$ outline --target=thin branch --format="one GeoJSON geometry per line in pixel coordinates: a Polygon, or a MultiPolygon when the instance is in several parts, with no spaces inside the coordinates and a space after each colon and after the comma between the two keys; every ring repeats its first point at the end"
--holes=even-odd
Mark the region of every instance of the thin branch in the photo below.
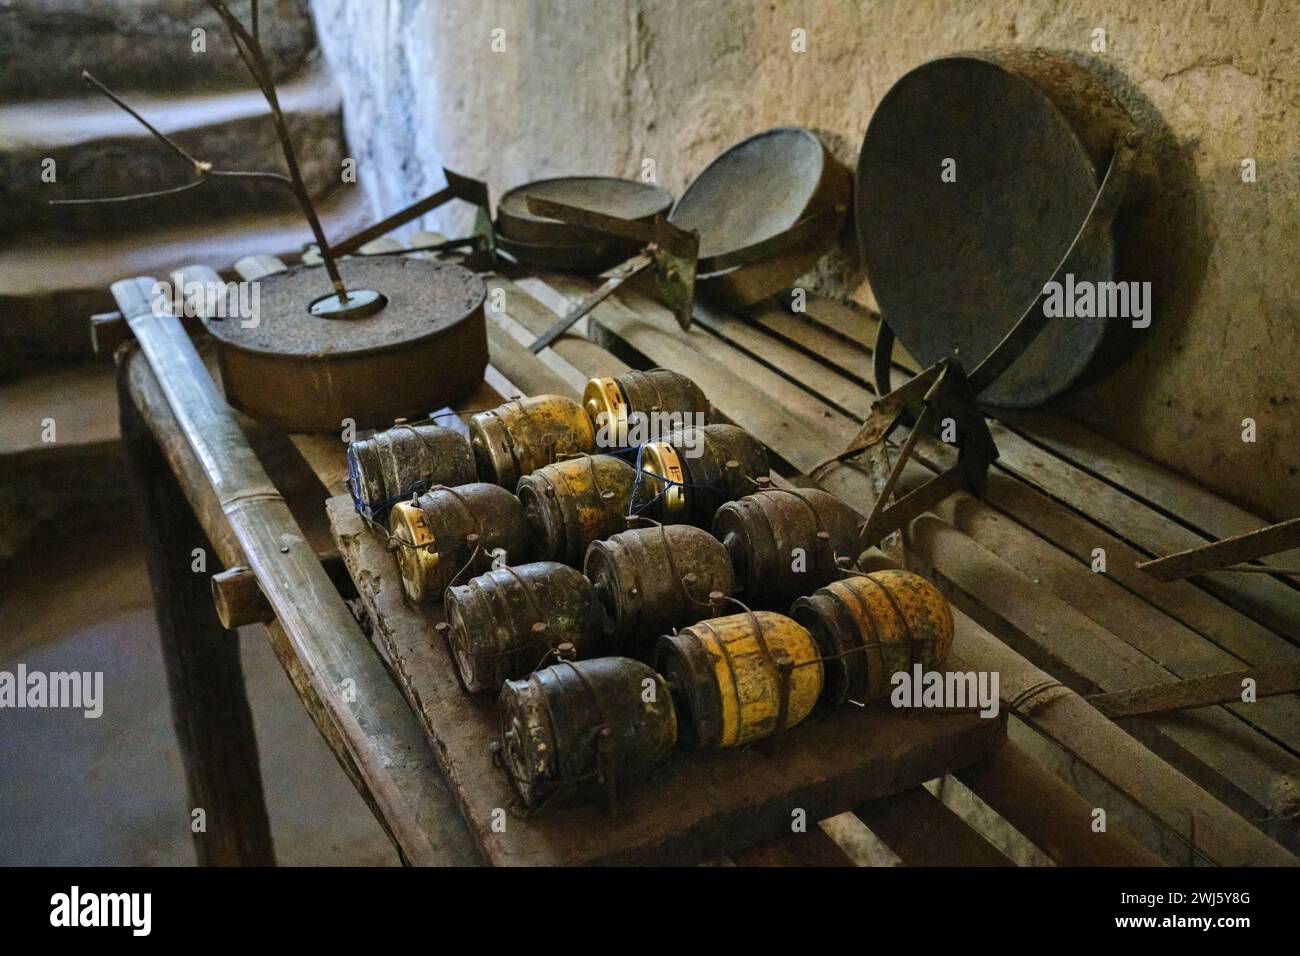
{"type": "Polygon", "coordinates": [[[196,158],[170,137],[160,131],[150,123],[138,112],[113,91],[100,81],[87,70],[82,69],[81,78],[92,85],[142,125],[159,140],[184,159],[193,165],[201,175],[212,167],[196,158]]]}
{"type": "Polygon", "coordinates": [[[323,260],[323,264],[341,302],[346,303],[348,299],[347,289],[338,270],[338,266],[301,175],[294,149],[271,75],[259,43],[230,12],[222,0],[208,0],[210,6],[225,22],[234,39],[237,50],[267,99],[292,183],[292,187],[299,204],[311,227],[323,260]]]}
{"type": "Polygon", "coordinates": [[[245,178],[262,179],[293,188],[293,181],[282,173],[266,171],[228,170],[216,170],[212,163],[195,157],[174,140],[156,128],[119,95],[87,71],[83,70],[82,79],[93,86],[138,122],[163,144],[193,166],[198,175],[196,179],[176,187],[112,197],[50,200],[48,205],[85,205],[115,203],[170,196],[190,190],[204,183],[210,177],[245,178]]]}
{"type": "Polygon", "coordinates": [[[118,203],[170,196],[193,189],[207,181],[205,175],[201,177],[176,187],[153,191],[109,197],[85,198],[53,200],[48,201],[48,205],[85,205],[118,203]]]}

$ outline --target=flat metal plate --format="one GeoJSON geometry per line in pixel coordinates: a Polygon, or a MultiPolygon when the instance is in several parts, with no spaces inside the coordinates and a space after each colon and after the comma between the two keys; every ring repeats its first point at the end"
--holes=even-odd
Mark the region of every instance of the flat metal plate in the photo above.
{"type": "Polygon", "coordinates": [[[700,258],[709,258],[766,240],[792,227],[804,215],[821,182],[825,165],[825,148],[814,134],[805,129],[783,127],[763,131],[726,150],[698,175],[678,201],[669,218],[677,227],[700,232],[700,258]]]}
{"type": "Polygon", "coordinates": [[[259,321],[251,328],[238,318],[209,319],[206,326],[222,343],[243,351],[299,359],[339,358],[401,347],[441,335],[475,314],[482,306],[487,291],[480,277],[458,265],[413,258],[379,257],[342,259],[339,269],[349,288],[375,290],[388,298],[385,308],[365,318],[325,318],[311,314],[310,305],[334,291],[322,265],[301,265],[259,279],[259,321]]]}
{"type": "MultiPolygon", "coordinates": [[[[885,317],[909,352],[925,367],[951,356],[971,370],[992,350],[1045,285],[1084,220],[1098,188],[1100,174],[1075,131],[1041,85],[989,59],[963,56],[934,60],[908,73],[888,92],[872,118],[862,148],[856,183],[857,228],[869,282],[885,317]],[[956,181],[943,180],[945,161],[955,160],[956,181]]],[[[1060,394],[1078,379],[1098,351],[1111,319],[1056,318],[1004,374],[980,395],[982,402],[1007,407],[1031,407],[1060,394]]],[[[1108,281],[1114,276],[1114,249],[1108,231],[1104,240],[1077,250],[1069,269],[1077,280],[1108,281]]]]}
{"type": "Polygon", "coordinates": [[[542,180],[522,185],[505,193],[498,204],[497,229],[502,236],[520,243],[563,246],[585,243],[596,237],[589,230],[532,213],[527,206],[527,197],[532,196],[587,209],[624,219],[649,221],[657,214],[668,212],[673,202],[671,195],[650,184],[613,177],[578,176],[542,180]]]}

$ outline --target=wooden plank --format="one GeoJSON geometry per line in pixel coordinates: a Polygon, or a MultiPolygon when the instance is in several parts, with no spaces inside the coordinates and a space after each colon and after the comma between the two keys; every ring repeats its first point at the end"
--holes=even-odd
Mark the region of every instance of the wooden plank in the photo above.
{"type": "Polygon", "coordinates": [[[1185,846],[1194,846],[1200,859],[1223,866],[1300,865],[1300,860],[1232,810],[1167,763],[1154,756],[1141,742],[1118,728],[1079,695],[1052,680],[1049,675],[1025,660],[956,608],[954,653],[970,666],[999,673],[1001,698],[1008,703],[1036,688],[1046,688],[1018,708],[1017,717],[1068,752],[1147,813],[1185,846]]]}
{"type": "MultiPolygon", "coordinates": [[[[1000,413],[999,418],[1027,439],[1135,496],[1209,538],[1226,538],[1247,533],[1266,524],[1265,519],[1231,503],[1191,481],[1063,416],[1033,411],[1000,413]]],[[[1261,560],[1264,565],[1295,568],[1300,565],[1299,548],[1261,560]]]]}
{"type": "Polygon", "coordinates": [[[1163,866],[1165,861],[1139,844],[1120,827],[1110,826],[1100,832],[1095,829],[1094,808],[1058,777],[1040,765],[1013,743],[1009,742],[989,760],[958,771],[955,776],[1032,843],[1059,865],[1076,866],[1163,866]]]}
{"type": "Polygon", "coordinates": [[[870,801],[855,808],[856,815],[908,866],[1012,866],[1011,861],[924,787],[917,787],[886,800],[870,801]]]}
{"type": "MultiPolygon", "coordinates": [[[[529,344],[555,321],[558,316],[537,300],[528,287],[529,279],[516,283],[504,274],[488,274],[483,277],[489,291],[489,302],[501,301],[501,309],[493,309],[493,316],[505,316],[527,333],[518,337],[521,344],[529,344]]],[[[557,358],[569,368],[580,370],[588,377],[618,375],[629,367],[614,357],[605,349],[587,339],[571,333],[554,342],[538,356],[553,367],[557,358]]],[[[577,328],[585,327],[583,322],[577,328]]]]}
{"type": "Polygon", "coordinates": [[[811,823],[805,833],[790,834],[758,843],[733,855],[734,864],[741,866],[762,867],[785,866],[808,867],[839,867],[854,866],[853,861],[836,842],[817,825],[811,823]]]}
{"type": "Polygon", "coordinates": [[[965,712],[904,715],[884,707],[816,715],[791,730],[778,748],[759,746],[716,752],[680,753],[654,781],[626,788],[618,817],[611,820],[605,807],[589,804],[560,805],[525,821],[511,816],[502,833],[492,824],[514,802],[510,783],[489,759],[489,746],[498,737],[496,700],[466,695],[459,686],[445,642],[433,640],[433,616],[408,607],[403,598],[398,569],[382,539],[364,526],[347,497],[332,498],[327,507],[338,545],[395,665],[398,679],[421,720],[464,814],[488,858],[496,863],[565,864],[698,861],[789,833],[793,809],[803,809],[809,822],[822,819],[864,800],[900,792],[955,767],[983,759],[1003,741],[1003,724],[965,712]]]}
{"type": "Polygon", "coordinates": [[[243,555],[238,562],[253,568],[286,636],[294,658],[338,735],[332,741],[342,745],[407,860],[414,862],[466,862],[464,825],[453,815],[429,807],[439,800],[437,777],[426,771],[417,782],[410,772],[412,757],[427,753],[411,715],[290,514],[286,504],[264,472],[175,316],[153,314],[148,293],[153,280],[143,278],[115,284],[114,292],[158,382],[174,427],[185,441],[211,487],[217,513],[199,517],[208,528],[224,517],[243,555]]]}
{"type": "MultiPolygon", "coordinates": [[[[1127,540],[1149,555],[1168,554],[1207,543],[1207,539],[1175,523],[1117,489],[1043,451],[998,423],[990,422],[990,429],[1001,453],[1000,466],[1127,540]]],[[[1198,584],[1243,612],[1294,641],[1300,641],[1300,591],[1266,575],[1214,572],[1198,578],[1198,584]]]]}
{"type": "Polygon", "coordinates": [[[255,732],[245,688],[237,633],[223,629],[217,618],[205,575],[194,573],[192,553],[198,548],[216,564],[214,548],[199,524],[132,395],[126,366],[118,367],[119,410],[127,463],[146,547],[146,557],[168,686],[171,711],[185,773],[189,808],[204,814],[204,827],[191,833],[199,865],[275,865],[274,851],[264,797],[255,732]]]}
{"type": "MultiPolygon", "coordinates": [[[[655,363],[666,364],[696,378],[718,364],[730,364],[734,377],[743,380],[737,390],[725,378],[727,395],[706,390],[725,413],[746,414],[746,405],[759,400],[768,408],[778,406],[786,415],[785,427],[777,429],[757,415],[749,427],[775,451],[790,460],[797,458],[816,463],[831,449],[843,446],[853,432],[852,422],[821,405],[792,427],[791,407],[807,407],[798,390],[792,390],[788,382],[758,364],[744,362],[733,350],[730,360],[719,358],[718,344],[697,336],[684,348],[679,337],[675,347],[662,316],[653,316],[657,307],[638,300],[635,314],[627,305],[612,299],[593,313],[597,323],[655,363]],[[837,421],[841,428],[838,438],[809,441],[808,436],[824,430],[825,421],[837,421]],[[762,383],[763,399],[757,399],[743,387],[754,380],[762,383]]],[[[862,492],[846,501],[870,502],[870,488],[865,475],[857,474],[862,492]]],[[[1098,773],[1105,778],[1126,781],[1127,768],[1106,767],[1098,773]]],[[[1216,800],[1217,811],[1236,821],[1225,825],[1231,827],[1242,821],[1216,800]]],[[[1073,742],[1075,727],[1053,727],[1066,740],[1073,742]]],[[[1146,755],[1144,761],[1174,772],[1140,747],[1138,752],[1146,755]]],[[[1159,816],[1165,825],[1186,831],[1186,823],[1159,816]]],[[[1184,785],[1204,793],[1180,776],[1184,785]]]]}
{"type": "MultiPolygon", "coordinates": [[[[1118,641],[1047,592],[1043,592],[992,553],[972,553],[973,544],[961,532],[930,514],[913,521],[906,539],[912,554],[924,563],[935,583],[960,607],[1022,655],[1073,688],[1081,688],[1080,673],[1097,675],[1099,689],[1133,689],[1145,683],[1170,683],[1173,676],[1153,662],[1137,656],[1122,657],[1113,652],[1118,641]]],[[[1145,719],[1129,730],[1198,779],[1210,791],[1249,818],[1282,820],[1289,812],[1292,782],[1300,780],[1300,759],[1218,707],[1194,713],[1145,719]]]]}
{"type": "MultiPolygon", "coordinates": [[[[1025,530],[1013,519],[976,504],[969,495],[956,494],[935,507],[932,512],[992,553],[1001,557],[1039,588],[1051,593],[1114,635],[1185,680],[1238,669],[1250,659],[1237,658],[1121,586],[1108,574],[1096,573],[1056,545],[1025,530]]],[[[1294,753],[1300,753],[1300,696],[1274,698],[1247,705],[1234,703],[1227,709],[1294,753]]],[[[1281,664],[1300,664],[1300,651],[1269,632],[1265,632],[1269,651],[1258,659],[1281,664]]],[[[1016,481],[1002,474],[991,479],[987,498],[997,500],[1001,486],[1016,481]]],[[[1237,613],[1218,605],[1230,617],[1237,613]]],[[[1194,592],[1210,601],[1214,599],[1198,591],[1194,592]]],[[[1043,499],[1042,507],[1055,507],[1043,499]]]]}

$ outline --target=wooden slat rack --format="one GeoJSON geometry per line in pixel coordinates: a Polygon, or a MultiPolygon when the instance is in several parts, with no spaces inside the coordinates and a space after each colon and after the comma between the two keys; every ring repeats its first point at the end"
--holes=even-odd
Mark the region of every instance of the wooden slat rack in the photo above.
{"type": "MultiPolygon", "coordinates": [[[[907,528],[909,559],[943,588],[957,607],[956,667],[997,672],[1011,741],[991,751],[977,732],[966,741],[986,759],[916,765],[919,776],[892,779],[875,792],[800,795],[815,817],[852,809],[804,833],[779,836],[766,819],[749,828],[701,812],[678,831],[560,836],[539,819],[505,824],[518,840],[483,830],[484,813],[506,802],[502,778],[485,776],[486,761],[449,760],[459,725],[419,696],[448,678],[435,645],[412,637],[428,620],[394,626],[408,610],[381,571],[384,557],[339,501],[330,505],[336,534],[371,626],[321,635],[277,614],[267,631],[304,704],[407,862],[570,862],[689,861],[708,854],[741,864],[844,864],[864,857],[851,832],[864,825],[894,858],[910,864],[987,864],[1026,860],[1071,865],[1179,864],[1292,865],[1300,842],[1300,701],[1293,692],[1240,703],[1110,720],[1087,698],[1238,671],[1300,664],[1300,589],[1286,576],[1217,574],[1163,585],[1134,570],[1135,562],[1261,525],[1262,521],[1070,422],[1040,412],[990,422],[1001,453],[983,500],[957,494],[907,528]],[[943,763],[955,771],[939,785],[916,785],[943,763]],[[1106,571],[1092,570],[1098,548],[1105,552],[1106,571]],[[1098,808],[1106,812],[1106,830],[1095,829],[1098,808]]],[[[669,366],[697,380],[724,419],[749,429],[773,451],[780,480],[806,485],[808,472],[851,439],[873,399],[869,375],[875,317],[860,308],[812,297],[801,315],[770,302],[743,315],[697,306],[695,329],[683,334],[665,308],[626,288],[536,357],[524,347],[593,284],[570,276],[503,272],[486,277],[506,303],[489,314],[491,365],[484,389],[461,406],[480,409],[514,394],[579,391],[587,378],[634,367],[669,366]]],[[[264,862],[271,854],[257,769],[244,740],[213,748],[212,723],[245,706],[236,650],[212,650],[211,606],[176,567],[176,542],[202,532],[226,566],[249,564],[178,421],[175,400],[133,345],[119,352],[124,422],[133,459],[166,465],[167,477],[136,466],[155,518],[175,510],[194,513],[198,529],[155,528],[151,570],[160,593],[160,619],[191,790],[204,795],[220,784],[227,815],[219,836],[198,837],[201,861],[264,862]],[[221,665],[195,666],[196,645],[221,665]]],[[[343,494],[343,445],[336,436],[289,436],[325,492],[293,513],[304,528],[320,521],[321,498],[343,494]]],[[[871,500],[870,476],[846,464],[820,476],[823,486],[863,512],[871,500]]],[[[924,440],[902,491],[952,463],[954,448],[924,440]]],[[[700,786],[728,787],[693,764],[682,772],[700,786]]],[[[282,265],[263,257],[244,266],[250,279],[282,265]]],[[[774,759],[759,752],[728,755],[738,763],[774,759]]],[[[481,704],[448,696],[442,703],[472,710],[481,704]]],[[[900,380],[916,367],[896,355],[900,380]]]]}

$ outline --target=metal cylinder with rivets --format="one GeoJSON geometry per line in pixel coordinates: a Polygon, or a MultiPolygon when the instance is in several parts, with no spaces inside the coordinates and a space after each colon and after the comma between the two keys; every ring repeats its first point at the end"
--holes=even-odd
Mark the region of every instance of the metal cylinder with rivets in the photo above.
{"type": "Polygon", "coordinates": [[[577,570],[551,561],[496,568],[446,591],[446,622],[436,628],[446,636],[461,683],[469,693],[497,692],[506,679],[522,677],[543,664],[549,656],[579,658],[598,656],[607,646],[603,612],[590,582],[577,570]]]}
{"type": "Polygon", "coordinates": [[[726,549],[716,538],[701,529],[686,525],[637,527],[590,544],[583,571],[592,582],[603,608],[619,653],[648,658],[658,636],[695,621],[710,610],[709,596],[712,592],[732,593],[732,570],[726,549]]]}
{"type": "Polygon", "coordinates": [[[635,468],[619,458],[603,455],[585,455],[546,466],[520,480],[517,493],[523,505],[538,555],[545,560],[559,561],[577,568],[582,567],[588,545],[593,541],[627,530],[634,489],[639,503],[645,499],[645,484],[637,485],[635,468]]]}
{"type": "Polygon", "coordinates": [[[732,425],[715,424],[678,430],[662,441],[648,443],[642,449],[641,466],[654,497],[653,516],[666,523],[687,523],[708,529],[720,505],[762,488],[770,475],[766,447],[745,430],[732,425]]]}
{"type": "Polygon", "coordinates": [[[651,416],[666,415],[670,422],[669,431],[681,427],[707,424],[710,406],[702,391],[694,381],[679,373],[663,368],[655,368],[645,371],[629,370],[617,376],[592,378],[584,388],[583,405],[597,429],[598,445],[602,434],[607,437],[602,447],[623,447],[633,443],[628,440],[629,431],[634,430],[638,417],[652,425],[658,425],[651,416]]]}
{"type": "Polygon", "coordinates": [[[739,746],[795,726],[811,712],[823,688],[823,672],[818,647],[808,630],[787,616],[759,610],[701,621],[674,634],[660,637],[656,650],[655,667],[668,681],[679,719],[679,738],[689,749],[739,746]]]}
{"type": "Polygon", "coordinates": [[[392,428],[349,444],[347,454],[350,487],[358,512],[379,521],[386,520],[390,508],[396,502],[409,499],[436,485],[460,485],[478,480],[474,458],[467,437],[453,429],[433,424],[409,424],[399,420],[392,428]]]}
{"type": "Polygon", "coordinates": [[[735,594],[748,603],[764,607],[785,609],[794,600],[838,579],[842,573],[837,558],[851,559],[856,550],[858,514],[835,496],[819,489],[804,488],[786,489],[770,488],[721,505],[712,521],[712,534],[726,546],[735,574],[735,594]]]}
{"type": "Polygon", "coordinates": [[[581,404],[565,396],[545,394],[515,400],[472,416],[469,423],[470,443],[480,479],[514,490],[521,478],[547,465],[573,455],[588,454],[595,450],[595,432],[591,420],[581,404]]]}
{"type": "Polygon", "coordinates": [[[499,486],[482,481],[451,487],[438,486],[410,501],[394,505],[388,518],[405,594],[414,605],[438,604],[456,576],[471,576],[486,572],[496,559],[505,564],[522,564],[533,560],[532,542],[522,505],[514,494],[499,486]]]}
{"type": "Polygon", "coordinates": [[[809,630],[820,647],[826,670],[825,701],[834,706],[849,700],[864,702],[888,696],[892,675],[918,664],[927,670],[944,668],[953,643],[954,623],[950,604],[938,589],[920,575],[900,570],[884,570],[841,579],[795,601],[790,614],[809,630]]]}
{"type": "Polygon", "coordinates": [[[562,799],[602,794],[613,803],[621,784],[649,776],[671,758],[677,739],[677,723],[671,695],[662,677],[642,663],[623,657],[605,657],[591,660],[559,663],[503,685],[499,702],[501,737],[498,758],[525,805],[534,808],[562,799]]]}

